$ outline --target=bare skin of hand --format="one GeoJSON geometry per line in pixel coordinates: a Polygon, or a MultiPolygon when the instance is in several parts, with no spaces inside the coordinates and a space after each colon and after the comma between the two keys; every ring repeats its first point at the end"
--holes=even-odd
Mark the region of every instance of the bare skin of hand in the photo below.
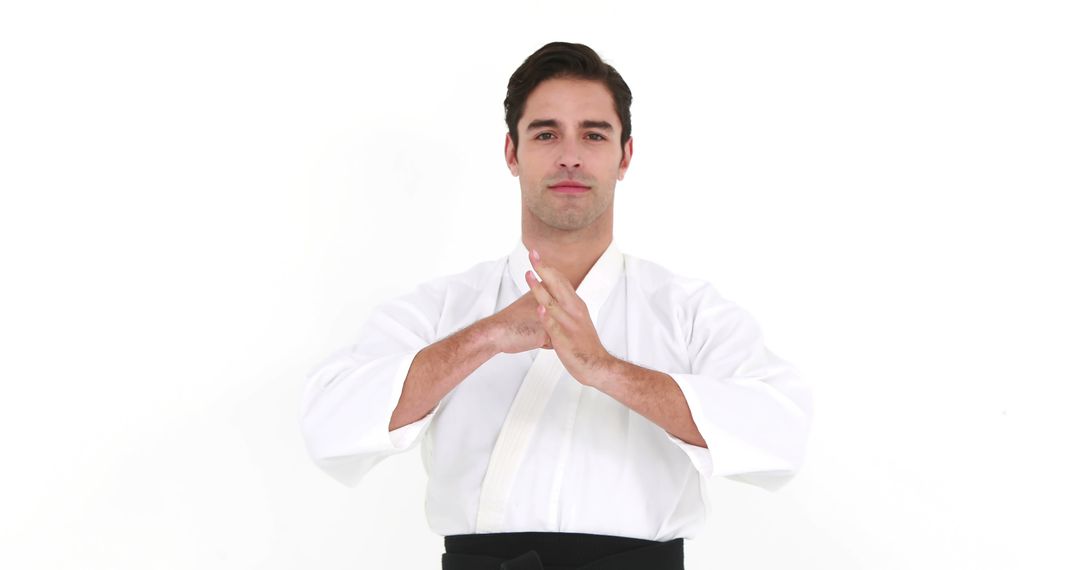
{"type": "Polygon", "coordinates": [[[552,346],[568,373],[584,385],[589,385],[613,359],[602,344],[590,316],[588,308],[568,279],[553,267],[541,262],[538,252],[534,250],[530,255],[530,260],[539,278],[531,272],[526,272],[526,280],[537,303],[535,310],[545,331],[548,335],[552,346]]]}
{"type": "Polygon", "coordinates": [[[495,343],[500,353],[518,353],[538,348],[552,349],[550,338],[541,323],[537,311],[538,304],[534,295],[530,292],[523,295],[505,308],[487,319],[492,323],[495,333],[495,343]]]}

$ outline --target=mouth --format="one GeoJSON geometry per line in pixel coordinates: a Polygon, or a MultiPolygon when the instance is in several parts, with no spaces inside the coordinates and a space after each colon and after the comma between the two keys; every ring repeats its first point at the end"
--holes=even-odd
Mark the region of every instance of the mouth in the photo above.
{"type": "Polygon", "coordinates": [[[563,182],[547,187],[552,191],[560,193],[574,194],[583,193],[589,191],[590,187],[574,182],[563,182]]]}

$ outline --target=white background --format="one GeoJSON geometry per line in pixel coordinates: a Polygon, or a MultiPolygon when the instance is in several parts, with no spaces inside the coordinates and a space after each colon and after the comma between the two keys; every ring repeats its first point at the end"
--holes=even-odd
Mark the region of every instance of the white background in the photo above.
{"type": "Polygon", "coordinates": [[[1078,345],[1080,138],[1080,21],[1072,2],[743,2],[708,8],[674,2],[635,8],[624,2],[518,2],[473,8],[454,3],[215,2],[11,2],[0,7],[0,288],[0,451],[0,567],[95,569],[288,569],[437,568],[442,544],[423,518],[424,473],[416,450],[388,459],[352,490],[320,473],[306,456],[296,418],[304,373],[333,350],[350,342],[373,305],[424,280],[507,254],[520,236],[520,187],[504,166],[502,102],[509,74],[534,50],[553,40],[586,42],[617,68],[633,90],[634,161],[616,191],[615,236],[623,251],[709,281],[760,320],[770,349],[793,362],[816,387],[816,419],[805,471],[777,494],[725,479],[712,482],[714,516],[702,536],[687,543],[688,568],[922,569],[1076,568],[1078,345]]]}

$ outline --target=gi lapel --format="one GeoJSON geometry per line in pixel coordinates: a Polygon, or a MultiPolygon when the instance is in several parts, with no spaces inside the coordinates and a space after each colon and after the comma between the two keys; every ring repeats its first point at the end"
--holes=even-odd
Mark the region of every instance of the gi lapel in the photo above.
{"type": "MultiPolygon", "coordinates": [[[[538,426],[539,420],[558,382],[563,381],[573,382],[580,389],[580,384],[569,376],[554,350],[538,349],[539,352],[515,396],[495,444],[481,489],[477,519],[476,533],[501,532],[513,481],[521,465],[530,441],[538,426]]],[[[588,307],[592,322],[599,331],[598,317],[599,311],[624,270],[623,256],[613,240],[607,249],[590,269],[576,291],[588,307]]],[[[522,295],[530,291],[523,275],[532,268],[526,246],[519,240],[513,252],[506,257],[513,278],[522,295]]],[[[569,437],[572,424],[564,425],[564,437],[569,437]]],[[[556,489],[560,482],[555,481],[556,489]]]]}

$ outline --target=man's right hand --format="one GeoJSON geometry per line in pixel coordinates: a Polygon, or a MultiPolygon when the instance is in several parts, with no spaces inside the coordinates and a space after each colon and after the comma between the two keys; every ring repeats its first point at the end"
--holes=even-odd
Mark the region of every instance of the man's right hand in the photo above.
{"type": "Polygon", "coordinates": [[[492,328],[492,335],[497,348],[501,353],[517,353],[538,348],[552,349],[550,339],[539,319],[537,312],[538,303],[531,291],[526,293],[502,310],[487,318],[492,328]]]}

